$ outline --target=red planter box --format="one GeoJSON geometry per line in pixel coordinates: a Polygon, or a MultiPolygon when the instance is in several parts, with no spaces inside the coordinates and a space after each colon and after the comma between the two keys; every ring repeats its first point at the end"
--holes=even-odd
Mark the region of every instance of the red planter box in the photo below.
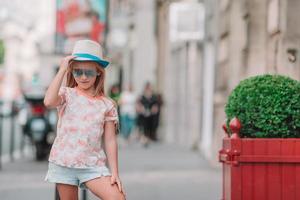
{"type": "Polygon", "coordinates": [[[219,154],[219,159],[223,166],[223,196],[222,200],[300,200],[300,139],[242,139],[238,137],[239,128],[233,124],[231,124],[234,134],[229,138],[228,136],[223,139],[223,147],[219,154]]]}

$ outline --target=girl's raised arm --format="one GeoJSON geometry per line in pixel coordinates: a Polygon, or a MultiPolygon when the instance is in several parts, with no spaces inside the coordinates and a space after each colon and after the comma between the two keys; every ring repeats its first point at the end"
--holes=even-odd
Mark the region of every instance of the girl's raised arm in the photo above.
{"type": "Polygon", "coordinates": [[[65,74],[69,65],[70,60],[76,57],[74,56],[66,56],[66,57],[62,59],[58,73],[55,76],[53,80],[49,86],[46,92],[44,100],[44,103],[46,107],[54,107],[58,106],[61,102],[61,99],[59,95],[58,94],[60,88],[65,74]]]}

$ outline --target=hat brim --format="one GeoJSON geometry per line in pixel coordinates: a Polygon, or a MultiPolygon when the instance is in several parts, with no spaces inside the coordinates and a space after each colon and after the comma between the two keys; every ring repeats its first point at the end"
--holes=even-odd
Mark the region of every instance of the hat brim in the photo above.
{"type": "Polygon", "coordinates": [[[101,67],[106,68],[109,64],[109,62],[101,59],[97,57],[90,54],[80,54],[76,53],[72,55],[77,56],[72,60],[79,61],[90,61],[97,62],[101,67]]]}

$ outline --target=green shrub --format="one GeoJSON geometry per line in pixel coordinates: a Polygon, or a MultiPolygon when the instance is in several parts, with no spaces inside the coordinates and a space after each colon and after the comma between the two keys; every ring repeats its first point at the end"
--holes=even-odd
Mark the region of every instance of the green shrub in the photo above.
{"type": "Polygon", "coordinates": [[[240,137],[261,138],[296,138],[300,137],[300,82],[287,77],[279,75],[260,75],[246,79],[240,82],[238,86],[233,90],[228,99],[225,109],[227,120],[227,129],[230,121],[233,117],[237,117],[241,122],[242,126],[240,134],[240,137]]]}

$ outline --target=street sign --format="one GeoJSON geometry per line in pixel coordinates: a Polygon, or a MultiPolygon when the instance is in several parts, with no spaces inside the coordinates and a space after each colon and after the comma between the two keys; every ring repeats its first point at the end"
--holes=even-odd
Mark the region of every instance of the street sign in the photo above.
{"type": "Polygon", "coordinates": [[[170,6],[170,38],[172,42],[178,41],[197,40],[203,40],[204,36],[204,23],[205,11],[203,3],[197,2],[175,2],[177,3],[172,3],[170,6]]]}

